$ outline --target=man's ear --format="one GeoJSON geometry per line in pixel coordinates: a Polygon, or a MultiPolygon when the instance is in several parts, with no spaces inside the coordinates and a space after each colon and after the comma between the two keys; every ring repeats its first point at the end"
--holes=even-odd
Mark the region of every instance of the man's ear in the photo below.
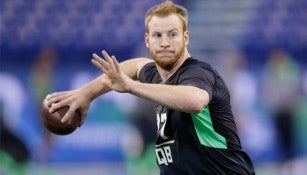
{"type": "Polygon", "coordinates": [[[187,31],[185,31],[184,34],[185,45],[187,46],[189,42],[189,32],[187,31]]]}
{"type": "Polygon", "coordinates": [[[144,35],[144,40],[147,48],[149,48],[149,35],[150,34],[146,33],[144,35]]]}

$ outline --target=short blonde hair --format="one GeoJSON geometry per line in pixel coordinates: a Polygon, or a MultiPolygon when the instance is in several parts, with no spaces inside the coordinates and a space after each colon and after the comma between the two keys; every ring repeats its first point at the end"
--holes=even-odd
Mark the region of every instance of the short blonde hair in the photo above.
{"type": "Polygon", "coordinates": [[[151,8],[149,10],[146,14],[145,19],[145,23],[146,31],[149,32],[148,23],[153,16],[164,17],[166,17],[172,14],[177,14],[180,19],[182,23],[183,29],[183,31],[187,31],[188,15],[187,9],[182,6],[175,4],[170,0],[166,0],[166,1],[151,8]]]}

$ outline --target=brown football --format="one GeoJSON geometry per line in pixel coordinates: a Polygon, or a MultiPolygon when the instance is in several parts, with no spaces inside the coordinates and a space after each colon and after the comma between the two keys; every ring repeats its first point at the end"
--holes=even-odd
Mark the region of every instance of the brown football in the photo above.
{"type": "Polygon", "coordinates": [[[63,107],[52,113],[49,113],[49,109],[47,105],[46,104],[45,99],[44,101],[41,108],[41,115],[42,121],[46,129],[55,134],[60,135],[66,135],[70,134],[76,130],[81,120],[81,116],[79,112],[75,111],[74,116],[64,123],[61,122],[61,120],[64,116],[68,110],[70,108],[67,106],[63,107]]]}

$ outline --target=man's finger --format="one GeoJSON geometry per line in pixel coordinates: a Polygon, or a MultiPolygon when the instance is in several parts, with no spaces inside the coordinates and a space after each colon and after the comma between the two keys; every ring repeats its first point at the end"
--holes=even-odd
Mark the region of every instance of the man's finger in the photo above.
{"type": "Polygon", "coordinates": [[[62,107],[67,106],[69,106],[69,103],[72,101],[69,99],[66,99],[62,100],[56,103],[52,103],[49,109],[49,113],[53,113],[54,112],[62,107]]]}
{"type": "Polygon", "coordinates": [[[110,65],[112,70],[116,70],[115,64],[113,59],[114,55],[112,57],[108,58],[108,60],[106,61],[108,61],[110,65]]]}
{"type": "Polygon", "coordinates": [[[69,109],[61,120],[62,124],[63,123],[67,122],[69,118],[73,117],[73,116],[75,112],[75,111],[71,106],[69,109]]]}
{"type": "Polygon", "coordinates": [[[92,64],[94,64],[98,69],[102,70],[102,65],[95,59],[91,59],[92,64]]]}
{"type": "Polygon", "coordinates": [[[106,68],[110,68],[114,70],[115,67],[114,66],[111,56],[109,56],[109,55],[106,51],[102,51],[102,54],[104,58],[108,64],[108,67],[106,68]]]}
{"type": "Polygon", "coordinates": [[[51,94],[46,96],[47,106],[49,107],[54,103],[56,103],[62,100],[63,100],[69,96],[70,95],[66,92],[62,93],[56,93],[56,95],[51,94]]]}
{"type": "Polygon", "coordinates": [[[92,64],[93,64],[99,69],[105,73],[107,73],[107,69],[101,64],[96,60],[94,59],[91,60],[92,64]]]}
{"type": "Polygon", "coordinates": [[[109,59],[109,61],[111,57],[110,56],[104,49],[102,52],[103,57],[107,60],[109,59]]]}
{"type": "Polygon", "coordinates": [[[93,59],[91,60],[95,60],[97,63],[99,63],[94,65],[97,67],[98,64],[100,65],[101,66],[98,66],[99,69],[101,69],[101,67],[105,67],[103,68],[108,69],[110,65],[109,63],[100,57],[96,54],[93,54],[93,59]]]}
{"type": "Polygon", "coordinates": [[[114,65],[116,71],[118,72],[120,69],[119,63],[118,62],[115,56],[113,54],[112,59],[112,61],[114,65]]]}

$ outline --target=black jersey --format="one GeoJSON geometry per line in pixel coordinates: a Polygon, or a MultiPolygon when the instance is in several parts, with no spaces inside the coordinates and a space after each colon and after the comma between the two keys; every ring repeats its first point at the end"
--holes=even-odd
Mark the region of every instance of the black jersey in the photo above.
{"type": "MultiPolygon", "coordinates": [[[[156,158],[162,175],[246,175],[255,174],[251,160],[246,153],[242,150],[231,109],[229,92],[224,82],[218,73],[207,63],[189,57],[183,64],[164,84],[173,85],[191,85],[206,90],[210,96],[209,104],[201,112],[197,114],[181,112],[158,105],[156,108],[158,131],[156,143],[156,158]]],[[[155,63],[149,63],[144,66],[140,72],[139,78],[140,82],[161,84],[163,83],[156,67],[155,63]]]]}

